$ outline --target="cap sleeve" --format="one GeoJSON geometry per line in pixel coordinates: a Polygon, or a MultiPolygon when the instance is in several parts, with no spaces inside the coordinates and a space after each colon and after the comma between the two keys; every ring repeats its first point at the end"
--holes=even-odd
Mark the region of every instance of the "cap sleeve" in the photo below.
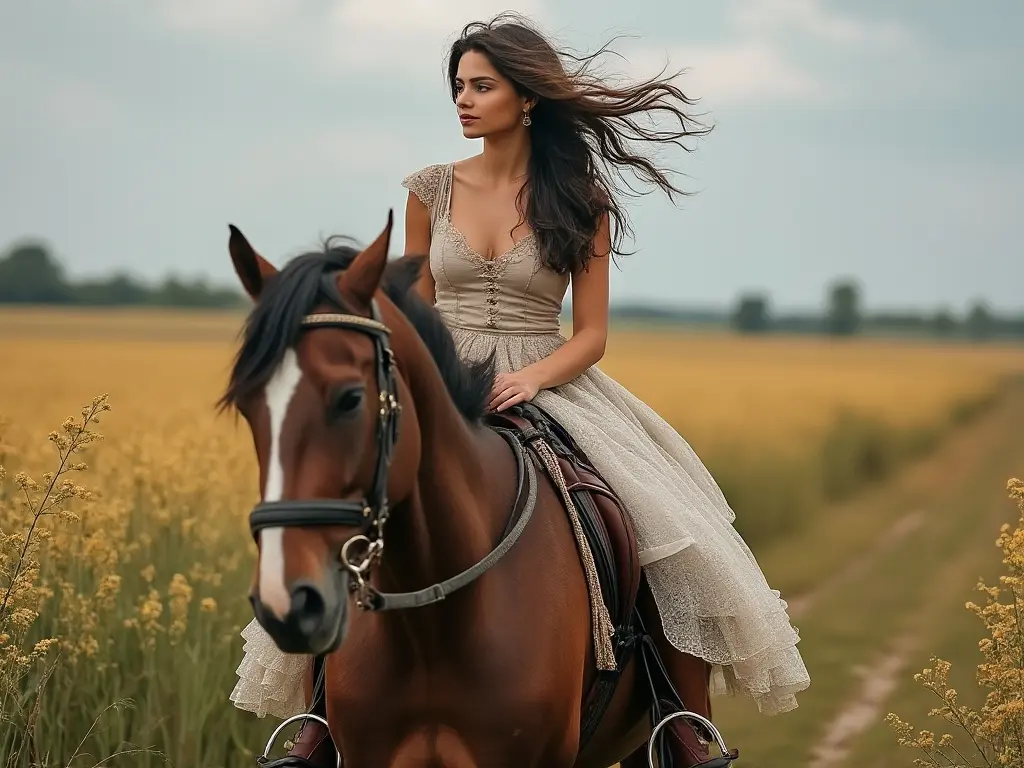
{"type": "Polygon", "coordinates": [[[402,180],[402,186],[414,193],[429,210],[433,211],[435,202],[445,166],[441,164],[437,164],[428,166],[409,175],[402,180]]]}

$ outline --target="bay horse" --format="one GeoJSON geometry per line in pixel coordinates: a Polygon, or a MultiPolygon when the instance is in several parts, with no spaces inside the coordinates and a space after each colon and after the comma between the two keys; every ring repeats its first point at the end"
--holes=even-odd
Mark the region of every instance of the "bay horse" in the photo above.
{"type": "MultiPolygon", "coordinates": [[[[619,762],[631,768],[653,761],[653,749],[643,747],[668,716],[688,715],[667,677],[635,607],[641,577],[633,531],[618,499],[564,432],[538,409],[520,406],[498,415],[486,410],[494,374],[493,361],[462,362],[440,315],[414,291],[423,257],[388,258],[393,213],[382,233],[366,249],[334,245],[297,257],[279,271],[256,251],[233,225],[228,247],[236,273],[253,303],[221,407],[234,406],[250,427],[259,466],[261,500],[250,513],[250,527],[259,549],[249,597],[257,620],[283,652],[314,657],[315,685],[305,684],[312,709],[328,727],[345,768],[424,766],[507,768],[603,768],[619,762]]],[[[707,765],[726,765],[734,759],[709,721],[703,721],[725,756],[707,765]]],[[[660,765],[671,765],[671,754],[659,751],[660,765]]]]}

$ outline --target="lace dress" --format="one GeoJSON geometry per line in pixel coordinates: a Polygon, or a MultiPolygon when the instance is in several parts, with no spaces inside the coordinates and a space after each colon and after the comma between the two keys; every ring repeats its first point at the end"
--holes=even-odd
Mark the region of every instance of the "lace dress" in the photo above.
{"type": "MultiPolygon", "coordinates": [[[[732,526],[735,516],[714,479],[685,440],[642,401],[594,365],[573,381],[538,393],[535,401],[566,428],[621,498],[634,522],[642,565],[661,614],[666,636],[675,647],[713,663],[711,693],[750,696],[763,714],[775,714],[796,708],[795,694],[809,686],[809,675],[797,647],[799,638],[778,591],[771,589],[747,545],[732,526]]],[[[549,355],[567,340],[560,334],[559,313],[570,280],[542,264],[533,235],[528,235],[494,260],[476,253],[449,219],[453,164],[430,165],[402,181],[433,213],[429,264],[436,284],[436,306],[451,331],[461,357],[479,360],[494,352],[499,372],[515,371],[549,355]]],[[[286,717],[304,710],[301,682],[307,659],[283,655],[254,620],[242,633],[247,642],[232,699],[239,708],[286,717]]]]}

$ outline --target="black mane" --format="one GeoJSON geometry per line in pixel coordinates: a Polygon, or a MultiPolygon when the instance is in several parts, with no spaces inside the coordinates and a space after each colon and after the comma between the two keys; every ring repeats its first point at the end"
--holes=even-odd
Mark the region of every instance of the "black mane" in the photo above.
{"type": "MultiPolygon", "coordinates": [[[[338,291],[335,280],[337,273],[346,269],[360,251],[357,247],[336,242],[347,238],[331,237],[320,251],[307,252],[292,259],[264,289],[246,321],[226,392],[220,400],[220,407],[234,405],[263,388],[289,348],[298,341],[301,319],[315,307],[325,303],[340,312],[352,312],[338,291]]],[[[411,323],[429,350],[456,408],[469,421],[478,422],[486,412],[494,379],[493,356],[481,362],[465,363],[459,358],[451,335],[435,309],[422,300],[414,289],[424,256],[389,261],[380,285],[387,296],[411,323]]]]}

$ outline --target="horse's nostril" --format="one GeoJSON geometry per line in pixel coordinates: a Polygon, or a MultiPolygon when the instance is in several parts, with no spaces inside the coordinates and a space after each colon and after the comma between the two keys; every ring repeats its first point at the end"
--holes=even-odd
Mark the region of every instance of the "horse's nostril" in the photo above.
{"type": "Polygon", "coordinates": [[[291,601],[291,613],[297,622],[301,632],[307,635],[313,634],[320,628],[325,611],[325,603],[322,594],[314,587],[310,585],[299,585],[292,590],[291,601]]]}

